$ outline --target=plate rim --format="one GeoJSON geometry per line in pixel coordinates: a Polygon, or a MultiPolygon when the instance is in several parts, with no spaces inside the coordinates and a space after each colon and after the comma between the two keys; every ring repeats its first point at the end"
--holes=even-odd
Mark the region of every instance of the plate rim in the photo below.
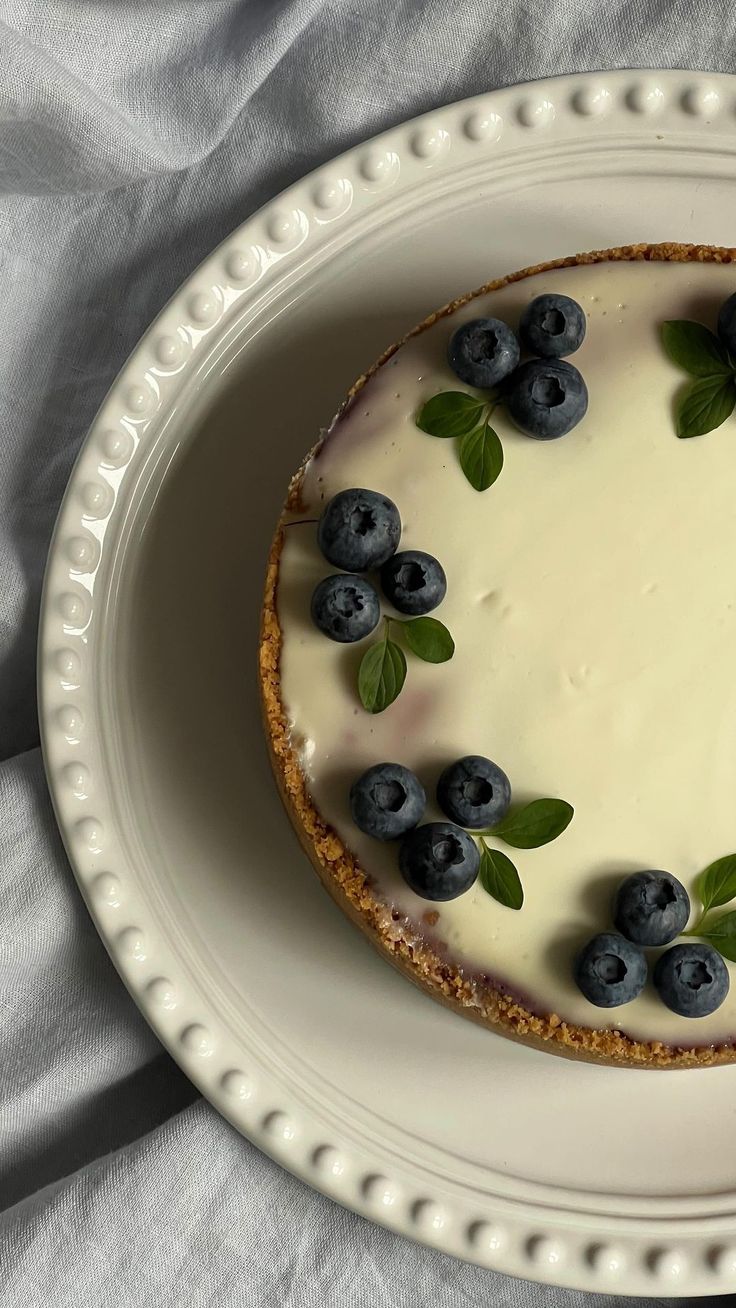
{"type": "Polygon", "coordinates": [[[326,1135],[322,1121],[306,1122],[305,1106],[272,1088],[263,1096],[263,1068],[256,1080],[222,1055],[215,1023],[175,974],[162,941],[121,871],[107,871],[111,811],[95,781],[100,771],[99,754],[83,723],[94,718],[89,632],[94,618],[93,589],[117,495],[142,445],[147,447],[176,398],[239,311],[277,287],[289,265],[326,245],[340,229],[340,221],[379,211],[388,198],[425,181],[500,155],[513,166],[518,152],[551,136],[573,143],[615,125],[626,137],[649,147],[678,132],[694,136],[694,149],[709,134],[736,155],[736,76],[679,70],[616,70],[563,76],[512,86],[440,107],[398,125],[322,165],[266,203],[219,244],[181,285],[142,336],[107,394],[81,446],[57,517],[44,576],[38,646],[38,686],[41,739],[49,789],[72,869],[100,935],[131,994],[158,1036],[216,1109],[279,1163],[330,1197],[399,1233],[495,1270],[570,1287],[627,1293],[708,1294],[736,1285],[736,1223],[724,1230],[724,1216],[684,1219],[683,1230],[672,1232],[678,1218],[636,1219],[638,1237],[611,1215],[570,1228],[570,1213],[513,1199],[467,1205],[387,1169],[386,1160],[326,1135]]]}

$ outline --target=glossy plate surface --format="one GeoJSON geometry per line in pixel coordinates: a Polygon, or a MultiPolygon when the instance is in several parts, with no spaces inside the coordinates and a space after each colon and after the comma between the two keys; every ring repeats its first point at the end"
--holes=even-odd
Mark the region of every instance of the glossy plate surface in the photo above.
{"type": "Polygon", "coordinates": [[[736,202],[736,81],[721,75],[621,71],[520,86],[436,111],[344,155],[283,194],[241,227],[190,278],[147,332],[106,399],[75,467],[50,553],[43,607],[39,676],[45,756],[57,813],[80,887],[123,978],[156,1031],[201,1090],[235,1125],[288,1168],[354,1210],[451,1253],[519,1276],[600,1291],[661,1295],[722,1293],[736,1289],[735,1069],[645,1073],[572,1063],[515,1046],[441,1009],[386,965],[324,895],[280,808],[261,735],[254,662],[266,549],[289,477],[352,381],[379,352],[435,306],[499,274],[558,255],[637,241],[674,240],[733,245],[736,202]]]}

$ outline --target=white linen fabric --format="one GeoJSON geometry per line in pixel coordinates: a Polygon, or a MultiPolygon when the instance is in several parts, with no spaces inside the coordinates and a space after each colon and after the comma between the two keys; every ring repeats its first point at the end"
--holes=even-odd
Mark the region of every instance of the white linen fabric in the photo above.
{"type": "Polygon", "coordinates": [[[19,1308],[112,1305],[380,1308],[582,1305],[587,1296],[511,1280],[414,1245],[342,1210],[285,1173],[219,1119],[171,1062],[130,1001],[91,925],[57,836],[40,761],[34,685],[34,656],[41,577],[54,517],[76,452],[101,398],[144,327],[210,248],[260,204],[315,165],[377,131],[435,105],[502,85],[566,71],[647,65],[735,71],[736,10],[716,0],[184,0],[0,0],[0,1015],[0,1303],[19,1308]]]}

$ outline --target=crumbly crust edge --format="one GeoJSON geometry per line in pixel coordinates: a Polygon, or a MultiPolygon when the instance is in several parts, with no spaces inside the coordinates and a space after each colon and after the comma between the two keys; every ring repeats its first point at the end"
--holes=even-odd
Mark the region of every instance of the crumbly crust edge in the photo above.
{"type": "MultiPolygon", "coordinates": [[[[259,653],[259,672],[263,717],[272,766],[281,797],[303,847],[329,894],[390,962],[417,985],[445,1005],[505,1036],[560,1055],[616,1066],[671,1069],[713,1066],[736,1061],[736,1046],[671,1046],[659,1041],[639,1042],[616,1030],[599,1030],[568,1023],[555,1013],[534,1014],[496,982],[470,979],[441,957],[374,893],[358,860],[315,807],[290,737],[290,728],[280,692],[280,664],[282,637],[276,605],[284,516],[299,510],[301,482],[313,449],[291,482],[286,503],[269,551],[262,614],[259,653]]],[[[456,299],[429,315],[397,342],[390,346],[352,386],[335,419],[344,413],[371,377],[404,343],[475,298],[531,276],[562,268],[614,261],[736,262],[736,248],[663,243],[630,245],[583,253],[534,265],[492,281],[456,299]]]]}

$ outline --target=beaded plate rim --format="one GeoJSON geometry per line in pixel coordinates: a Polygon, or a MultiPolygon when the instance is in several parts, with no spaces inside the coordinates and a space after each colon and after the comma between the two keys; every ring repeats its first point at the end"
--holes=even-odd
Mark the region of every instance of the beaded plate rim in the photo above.
{"type": "Polygon", "coordinates": [[[216,1016],[188,986],[171,943],[161,939],[123,865],[95,736],[94,577],[114,546],[117,498],[183,387],[230,323],[273,282],[358,216],[380,210],[392,196],[475,164],[514,174],[553,138],[559,155],[627,147],[666,154],[672,147],[703,152],[702,172],[708,171],[708,148],[736,156],[736,79],[726,74],[639,70],[574,75],[511,87],[431,111],[349,151],[284,191],[235,230],[182,285],[142,338],[107,395],[80,451],[60,511],[49,555],[42,601],[38,671],[41,733],[49,786],[72,868],[103,940],[132,995],[159,1036],[202,1092],[235,1126],[289,1170],[356,1212],[449,1253],[500,1271],[575,1288],[634,1294],[714,1294],[736,1289],[736,1211],[681,1221],[653,1205],[652,1218],[616,1218],[497,1197],[488,1200],[437,1181],[371,1142],[359,1148],[329,1130],[315,1108],[299,1101],[259,1057],[247,1071],[231,1055],[216,1016]]]}

